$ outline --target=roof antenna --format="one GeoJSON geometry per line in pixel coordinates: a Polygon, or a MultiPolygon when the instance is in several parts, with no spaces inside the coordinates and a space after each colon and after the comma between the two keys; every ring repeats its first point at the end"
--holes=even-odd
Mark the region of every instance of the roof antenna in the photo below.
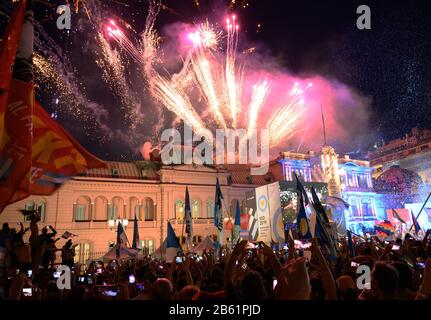
{"type": "Polygon", "coordinates": [[[324,121],[323,107],[321,103],[321,112],[322,122],[323,128],[324,142],[324,146],[328,145],[327,144],[326,136],[325,119],[324,121]]]}

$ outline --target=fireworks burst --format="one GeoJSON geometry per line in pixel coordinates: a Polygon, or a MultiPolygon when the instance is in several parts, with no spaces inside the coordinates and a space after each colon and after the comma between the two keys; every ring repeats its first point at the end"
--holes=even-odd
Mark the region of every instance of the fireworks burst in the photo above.
{"type": "Polygon", "coordinates": [[[305,110],[304,94],[311,85],[304,89],[299,88],[298,84],[294,85],[292,89],[285,92],[284,98],[274,109],[265,125],[257,126],[262,122],[261,115],[271,93],[272,83],[267,77],[254,82],[250,99],[248,103],[244,103],[246,96],[242,93],[250,89],[244,86],[243,81],[245,75],[244,66],[237,62],[238,33],[239,27],[235,14],[226,19],[226,44],[224,52],[218,50],[222,33],[207,22],[199,26],[188,34],[187,38],[191,45],[186,55],[180,72],[166,76],[160,74],[156,67],[162,62],[156,58],[161,55],[158,36],[154,29],[155,12],[156,4],[150,12],[146,27],[143,33],[141,45],[139,49],[131,42],[112,20],[107,25],[108,36],[116,41],[142,68],[148,82],[151,93],[155,99],[177,115],[180,119],[193,125],[198,134],[205,136],[209,140],[214,140],[211,131],[215,125],[225,129],[231,126],[235,128],[245,125],[249,138],[260,128],[269,128],[270,144],[274,146],[282,142],[296,132],[305,110]],[[202,114],[209,114],[214,122],[203,121],[197,110],[197,104],[206,106],[202,114]],[[201,98],[196,102],[195,96],[196,88],[200,93],[201,98]]]}

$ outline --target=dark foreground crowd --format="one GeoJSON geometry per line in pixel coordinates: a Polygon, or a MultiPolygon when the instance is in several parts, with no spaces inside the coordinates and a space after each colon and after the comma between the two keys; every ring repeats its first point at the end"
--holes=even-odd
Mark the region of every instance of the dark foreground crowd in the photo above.
{"type": "Polygon", "coordinates": [[[60,274],[56,270],[54,249],[56,230],[44,228],[39,235],[36,215],[30,225],[31,236],[28,243],[23,242],[23,235],[28,231],[21,226],[20,230],[10,229],[6,223],[0,233],[0,248],[4,254],[0,284],[0,299],[11,300],[149,300],[251,300],[426,300],[431,298],[431,240],[429,229],[423,240],[417,240],[408,234],[404,238],[389,242],[380,240],[376,237],[353,237],[353,246],[349,245],[347,239],[342,239],[338,242],[336,256],[323,254],[317,239],[313,239],[301,249],[297,247],[292,239],[278,251],[262,243],[239,242],[234,249],[206,250],[201,255],[193,254],[179,255],[172,264],[150,256],[136,260],[103,262],[94,260],[84,271],[73,264],[74,247],[69,239],[61,250],[62,264],[71,267],[70,288],[60,289],[57,284],[60,274]],[[370,277],[363,273],[369,267],[370,277]]]}

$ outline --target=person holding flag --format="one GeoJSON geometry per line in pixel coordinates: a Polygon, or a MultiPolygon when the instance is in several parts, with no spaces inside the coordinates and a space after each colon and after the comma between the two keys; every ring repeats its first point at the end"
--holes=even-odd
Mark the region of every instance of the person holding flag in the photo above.
{"type": "Polygon", "coordinates": [[[186,187],[185,196],[185,215],[183,225],[185,222],[185,229],[187,237],[186,243],[187,243],[188,250],[192,250],[192,215],[191,210],[190,199],[187,185],[186,187]]]}
{"type": "Polygon", "coordinates": [[[223,220],[222,205],[222,201],[223,197],[220,186],[218,176],[216,179],[216,189],[215,193],[214,210],[214,225],[217,227],[218,231],[218,245],[221,246],[224,244],[223,237],[224,237],[223,232],[223,220]]]}

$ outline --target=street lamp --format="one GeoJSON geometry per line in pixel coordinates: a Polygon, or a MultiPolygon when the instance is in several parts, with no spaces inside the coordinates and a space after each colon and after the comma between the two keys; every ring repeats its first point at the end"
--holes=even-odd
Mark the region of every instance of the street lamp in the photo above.
{"type": "Polygon", "coordinates": [[[122,222],[121,223],[126,230],[129,220],[128,222],[128,219],[110,219],[112,220],[108,220],[108,225],[111,230],[115,227],[118,227],[118,223],[122,222]]]}

